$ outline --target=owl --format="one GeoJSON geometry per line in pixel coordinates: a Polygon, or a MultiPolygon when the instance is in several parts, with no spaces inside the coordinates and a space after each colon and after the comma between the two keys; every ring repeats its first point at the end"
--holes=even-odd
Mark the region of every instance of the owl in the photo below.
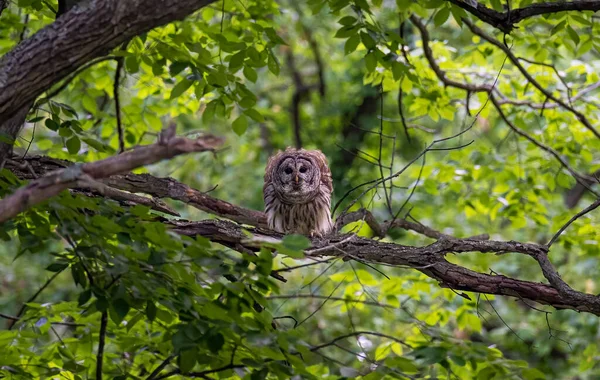
{"type": "Polygon", "coordinates": [[[268,224],[271,229],[283,233],[296,233],[311,236],[322,236],[331,232],[333,227],[330,209],[331,204],[332,182],[331,173],[325,156],[321,151],[287,148],[284,152],[280,152],[270,158],[265,171],[263,193],[268,224]]]}

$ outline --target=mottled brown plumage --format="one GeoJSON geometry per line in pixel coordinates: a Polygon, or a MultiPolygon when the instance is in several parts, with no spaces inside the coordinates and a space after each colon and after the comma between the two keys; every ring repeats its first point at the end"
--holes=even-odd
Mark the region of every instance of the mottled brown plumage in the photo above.
{"type": "Polygon", "coordinates": [[[297,233],[312,236],[322,236],[330,233],[333,227],[330,213],[332,186],[331,173],[325,156],[321,151],[287,148],[284,152],[280,152],[269,159],[265,172],[263,192],[265,206],[269,227],[276,231],[284,233],[297,233]]]}

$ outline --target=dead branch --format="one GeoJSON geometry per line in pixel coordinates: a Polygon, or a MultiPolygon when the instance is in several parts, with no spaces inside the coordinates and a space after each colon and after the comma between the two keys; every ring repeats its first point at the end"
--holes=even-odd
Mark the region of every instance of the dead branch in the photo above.
{"type": "Polygon", "coordinates": [[[129,171],[136,168],[176,156],[185,153],[209,151],[213,151],[223,143],[223,139],[210,135],[202,136],[194,140],[175,136],[175,126],[174,124],[162,132],[157,143],[128,151],[120,155],[111,157],[100,161],[74,165],[47,175],[41,178],[32,181],[27,185],[18,189],[11,195],[0,201],[0,223],[8,220],[32,206],[56,195],[67,188],[76,187],[78,181],[89,179],[94,180],[129,171]]]}

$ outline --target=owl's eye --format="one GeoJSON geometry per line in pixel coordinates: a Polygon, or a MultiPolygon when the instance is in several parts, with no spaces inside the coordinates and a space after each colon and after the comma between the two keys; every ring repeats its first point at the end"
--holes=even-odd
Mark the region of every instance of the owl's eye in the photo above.
{"type": "Polygon", "coordinates": [[[289,167],[287,168],[283,171],[287,174],[290,174],[294,171],[289,167]]]}
{"type": "Polygon", "coordinates": [[[306,167],[302,167],[299,169],[300,173],[304,173],[308,170],[307,169],[306,167]]]}

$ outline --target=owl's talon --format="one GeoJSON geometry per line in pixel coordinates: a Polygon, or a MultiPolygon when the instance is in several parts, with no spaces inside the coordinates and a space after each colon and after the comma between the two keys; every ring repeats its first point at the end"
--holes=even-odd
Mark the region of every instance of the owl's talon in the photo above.
{"type": "Polygon", "coordinates": [[[316,238],[320,239],[323,238],[323,234],[315,230],[311,230],[309,235],[311,239],[312,238],[316,238]]]}

